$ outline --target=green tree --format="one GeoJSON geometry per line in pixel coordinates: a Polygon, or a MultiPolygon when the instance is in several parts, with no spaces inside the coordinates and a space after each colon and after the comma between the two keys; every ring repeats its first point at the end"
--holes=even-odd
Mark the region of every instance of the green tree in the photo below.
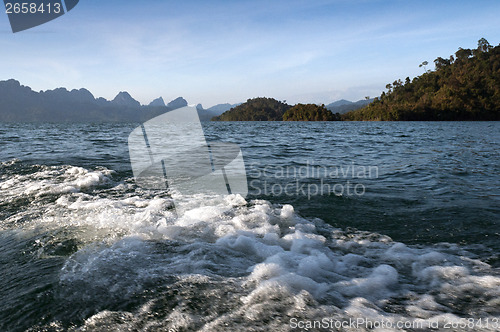
{"type": "Polygon", "coordinates": [[[471,56],[472,56],[472,50],[468,49],[464,49],[460,47],[458,51],[455,53],[456,59],[456,60],[460,62],[464,62],[466,60],[471,56]]]}
{"type": "Polygon", "coordinates": [[[436,69],[437,70],[441,69],[451,64],[450,60],[442,58],[443,57],[439,57],[434,60],[434,61],[436,69]]]}
{"type": "Polygon", "coordinates": [[[320,106],[313,104],[298,104],[293,107],[287,110],[283,116],[283,121],[332,121],[339,120],[339,117],[332,113],[332,112],[325,108],[325,104],[320,106]]]}
{"type": "Polygon", "coordinates": [[[481,38],[478,42],[478,47],[477,49],[483,52],[487,52],[491,49],[491,45],[489,43],[485,38],[481,38]]]}
{"type": "Polygon", "coordinates": [[[426,67],[428,65],[428,61],[424,61],[418,66],[420,67],[424,67],[424,71],[427,72],[426,67]]]}

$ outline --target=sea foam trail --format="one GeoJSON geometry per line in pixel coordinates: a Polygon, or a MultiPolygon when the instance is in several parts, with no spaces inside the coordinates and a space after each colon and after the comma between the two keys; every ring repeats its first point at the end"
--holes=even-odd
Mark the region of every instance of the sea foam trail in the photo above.
{"type": "Polygon", "coordinates": [[[45,166],[35,173],[27,175],[16,175],[2,176],[0,184],[0,190],[10,194],[19,195],[39,195],[63,193],[78,192],[82,189],[94,187],[100,184],[104,184],[109,182],[109,176],[114,172],[106,169],[102,169],[97,171],[89,171],[83,168],[70,166],[66,167],[51,167],[45,166]]]}
{"type": "MultiPolygon", "coordinates": [[[[110,177],[112,172],[105,169],[92,171],[80,168],[63,166],[0,180],[4,200],[19,194],[35,197],[55,194],[55,199],[45,203],[42,214],[35,219],[23,219],[22,228],[53,232],[62,228],[67,230],[64,240],[74,239],[78,247],[66,258],[60,273],[57,297],[62,307],[72,310],[55,315],[55,323],[64,325],[65,320],[85,317],[81,330],[132,329],[165,329],[218,331],[251,330],[291,330],[291,320],[311,321],[331,318],[337,321],[362,318],[393,325],[385,330],[401,330],[395,327],[397,323],[438,322],[441,329],[446,330],[446,324],[458,324],[465,318],[499,319],[500,315],[500,273],[457,245],[411,246],[392,241],[389,237],[373,233],[338,229],[316,219],[310,220],[302,218],[291,205],[274,205],[264,200],[247,201],[239,195],[220,197],[203,196],[181,197],[174,193],[171,197],[182,204],[182,211],[174,211],[171,198],[162,193],[153,194],[142,191],[131,182],[113,182],[110,177]],[[96,187],[107,185],[99,192],[81,192],[82,188],[96,187]]],[[[40,243],[40,258],[52,255],[48,244],[40,243]]],[[[11,219],[21,220],[19,213],[1,222],[12,227],[11,219]]],[[[481,326],[483,330],[498,330],[493,325],[481,326]]]]}

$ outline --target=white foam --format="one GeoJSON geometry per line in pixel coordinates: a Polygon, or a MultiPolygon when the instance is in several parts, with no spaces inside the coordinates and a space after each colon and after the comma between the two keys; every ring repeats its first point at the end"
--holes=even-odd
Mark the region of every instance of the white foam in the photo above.
{"type": "MultiPolygon", "coordinates": [[[[78,251],[68,259],[61,273],[61,280],[70,284],[80,282],[98,283],[110,292],[129,294],[140,291],[148,281],[170,275],[189,283],[194,282],[193,276],[209,278],[204,281],[235,295],[231,312],[206,324],[211,327],[224,326],[236,319],[262,319],[270,311],[288,312],[292,315],[302,314],[312,317],[328,313],[343,318],[364,316],[379,319],[417,321],[421,319],[433,319],[443,322],[456,321],[459,317],[448,313],[460,310],[465,314],[487,316],[500,313],[500,272],[475,259],[458,246],[411,246],[395,242],[386,236],[365,232],[348,232],[329,226],[318,220],[307,220],[299,216],[291,205],[278,206],[262,200],[247,201],[239,195],[220,197],[195,196],[174,198],[182,203],[182,210],[174,211],[172,197],[145,195],[139,190],[127,190],[127,194],[109,196],[81,193],[81,189],[111,183],[109,170],[91,171],[76,167],[47,168],[34,174],[1,179],[0,187],[10,195],[20,194],[39,195],[57,191],[61,196],[56,202],[44,207],[44,215],[33,222],[33,227],[57,228],[70,226],[78,229],[77,235],[83,244],[78,251]],[[471,302],[464,308],[463,299],[471,302]],[[163,245],[159,249],[155,247],[156,242],[163,245]]],[[[178,326],[189,330],[194,321],[205,318],[172,312],[172,318],[184,322],[178,326]]],[[[115,192],[120,193],[126,184],[116,184],[115,192]]]]}
{"type": "MultiPolygon", "coordinates": [[[[162,239],[194,243],[190,250],[197,251],[196,243],[207,243],[209,251],[231,253],[235,270],[247,271],[247,275],[240,284],[250,292],[241,296],[241,305],[249,307],[283,296],[294,297],[305,291],[318,301],[332,300],[348,304],[345,310],[347,316],[365,315],[371,317],[398,319],[430,319],[440,315],[448,308],[437,303],[433,295],[425,292],[446,291],[447,285],[453,285],[456,294],[463,294],[471,289],[498,292],[499,278],[489,275],[474,275],[481,264],[474,264],[474,260],[465,262],[460,256],[454,256],[429,248],[414,248],[392,241],[386,237],[361,232],[347,236],[342,231],[331,228],[331,239],[317,233],[315,224],[296,215],[291,206],[276,208],[266,201],[253,201],[249,203],[237,196],[213,201],[214,205],[207,206],[202,201],[179,217],[167,210],[169,199],[157,198],[146,200],[133,196],[121,200],[91,199],[83,194],[70,194],[77,198],[71,202],[61,198],[58,203],[81,214],[86,223],[98,227],[114,227],[124,230],[130,235],[141,234],[134,246],[138,246],[146,239],[162,239]],[[387,300],[392,298],[411,297],[406,304],[408,316],[388,315],[383,310],[387,300]],[[420,295],[412,291],[415,286],[427,290],[420,295]]],[[[195,256],[176,257],[168,266],[169,271],[175,270],[181,273],[204,273],[207,264],[218,266],[221,262],[214,262],[207,255],[200,261],[191,261],[195,256]]]]}
{"type": "Polygon", "coordinates": [[[41,171],[26,175],[12,175],[0,177],[0,187],[4,194],[12,197],[24,195],[33,196],[37,197],[49,194],[57,194],[74,193],[97,186],[107,184],[111,182],[110,177],[113,171],[106,169],[102,169],[94,171],[90,171],[80,167],[68,166],[59,167],[53,166],[54,167],[43,166],[41,171]]]}

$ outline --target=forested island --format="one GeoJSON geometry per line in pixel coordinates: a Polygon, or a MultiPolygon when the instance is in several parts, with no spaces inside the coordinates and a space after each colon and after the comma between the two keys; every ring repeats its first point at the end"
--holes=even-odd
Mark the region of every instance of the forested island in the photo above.
{"type": "Polygon", "coordinates": [[[330,111],[326,109],[324,105],[319,106],[315,104],[299,104],[292,106],[272,98],[260,97],[258,98],[250,99],[246,102],[233,108],[218,116],[213,118],[214,121],[329,121],[340,120],[340,114],[334,114],[330,111]]]}

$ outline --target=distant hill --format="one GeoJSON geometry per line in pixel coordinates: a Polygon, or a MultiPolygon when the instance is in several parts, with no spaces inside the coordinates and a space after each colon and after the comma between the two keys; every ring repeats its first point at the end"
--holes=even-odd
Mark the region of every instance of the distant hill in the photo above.
{"type": "Polygon", "coordinates": [[[155,99],[147,106],[159,107],[157,106],[162,107],[166,106],[164,101],[162,97],[160,97],[155,99]]]}
{"type": "Polygon", "coordinates": [[[218,104],[207,109],[207,110],[212,112],[216,114],[217,115],[219,115],[231,109],[232,108],[242,104],[242,103],[233,104],[225,103],[223,104],[218,104]]]}
{"type": "Polygon", "coordinates": [[[171,102],[168,106],[161,105],[158,99],[149,106],[141,106],[129,93],[122,91],[111,101],[101,98],[95,98],[90,91],[83,89],[69,91],[65,88],[36,92],[29,87],[21,85],[18,81],[12,79],[5,81],[0,81],[0,121],[5,122],[142,122],[188,103],[180,97],[171,102]]]}
{"type": "Polygon", "coordinates": [[[238,106],[232,108],[219,116],[213,118],[214,121],[283,121],[283,115],[291,106],[272,98],[258,97],[260,98],[249,99],[244,103],[238,106]]]}
{"type": "MultiPolygon", "coordinates": [[[[345,120],[382,120],[388,121],[421,120],[500,120],[500,46],[492,47],[484,38],[478,41],[478,47],[472,50],[459,48],[455,55],[448,58],[439,57],[434,60],[436,71],[428,71],[412,80],[408,76],[405,81],[397,80],[386,86],[388,92],[383,92],[381,96],[365,107],[355,111],[347,113],[341,117],[345,120]]],[[[427,62],[420,65],[425,66],[427,62]]]]}
{"type": "Polygon", "coordinates": [[[222,114],[230,109],[239,105],[242,103],[234,104],[224,103],[226,104],[219,104],[211,107],[207,109],[204,109],[202,105],[198,104],[196,107],[201,121],[211,121],[211,119],[222,114]]]}
{"type": "Polygon", "coordinates": [[[178,97],[170,102],[166,105],[168,108],[175,109],[187,106],[188,105],[187,101],[183,98],[182,97],[178,97]]]}
{"type": "Polygon", "coordinates": [[[326,108],[335,114],[336,113],[343,114],[348,112],[351,111],[359,109],[371,103],[375,99],[371,98],[373,99],[365,99],[357,101],[358,102],[353,102],[343,99],[340,100],[327,105],[326,108]]]}
{"type": "Polygon", "coordinates": [[[327,105],[326,106],[327,110],[330,107],[336,107],[344,105],[349,105],[353,103],[354,102],[344,99],[340,99],[342,100],[339,100],[327,105]]]}
{"type": "Polygon", "coordinates": [[[131,96],[128,92],[119,92],[119,93],[111,102],[116,105],[121,106],[127,107],[138,108],[141,106],[140,103],[133,98],[131,96]]]}
{"type": "Polygon", "coordinates": [[[199,104],[196,106],[200,120],[201,121],[211,121],[212,118],[221,114],[218,114],[208,109],[204,109],[202,105],[200,104],[199,104]]]}
{"type": "Polygon", "coordinates": [[[340,120],[340,115],[335,115],[330,111],[323,105],[320,106],[315,104],[297,104],[286,111],[283,115],[283,121],[336,121],[340,120]]]}

